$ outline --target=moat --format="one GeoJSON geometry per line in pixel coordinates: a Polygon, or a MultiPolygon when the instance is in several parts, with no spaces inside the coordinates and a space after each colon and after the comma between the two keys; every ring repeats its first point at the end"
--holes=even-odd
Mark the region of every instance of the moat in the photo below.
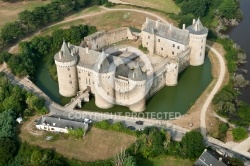
{"type": "MultiPolygon", "coordinates": [[[[147,107],[145,112],[179,112],[184,115],[188,110],[195,102],[201,94],[207,87],[210,83],[212,79],[211,72],[211,65],[210,61],[208,57],[206,57],[204,65],[198,67],[194,67],[190,66],[179,75],[179,81],[177,86],[173,87],[168,87],[166,86],[163,88],[151,98],[147,100],[147,107]]],[[[49,75],[47,63],[45,62],[40,65],[37,75],[37,78],[35,84],[48,95],[51,99],[60,104],[64,105],[70,101],[70,98],[62,97],[59,93],[58,83],[49,75]]],[[[83,109],[96,111],[101,112],[129,112],[129,108],[120,106],[115,106],[110,109],[104,110],[99,108],[95,106],[95,102],[93,96],[89,103],[83,103],[83,109]]]]}

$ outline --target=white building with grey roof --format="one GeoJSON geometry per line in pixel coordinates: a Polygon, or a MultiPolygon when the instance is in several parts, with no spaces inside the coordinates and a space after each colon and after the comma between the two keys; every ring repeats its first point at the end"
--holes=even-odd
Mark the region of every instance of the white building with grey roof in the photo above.
{"type": "Polygon", "coordinates": [[[170,24],[166,24],[153,20],[147,18],[143,26],[139,37],[142,41],[142,45],[148,49],[149,53],[146,55],[136,48],[116,48],[109,45],[124,40],[138,40],[138,34],[131,31],[130,28],[119,28],[108,32],[102,31],[97,32],[89,36],[85,37],[82,46],[76,46],[64,41],[61,49],[54,57],[57,68],[59,88],[59,91],[62,96],[70,97],[76,95],[78,91],[85,91],[87,88],[91,93],[95,95],[95,104],[100,108],[106,109],[116,105],[128,106],[131,111],[138,112],[145,110],[146,106],[146,100],[152,96],[164,86],[175,86],[178,82],[178,74],[191,64],[195,66],[203,64],[205,56],[205,49],[207,30],[201,23],[199,19],[186,29],[185,26],[181,29],[177,28],[170,24]]]}

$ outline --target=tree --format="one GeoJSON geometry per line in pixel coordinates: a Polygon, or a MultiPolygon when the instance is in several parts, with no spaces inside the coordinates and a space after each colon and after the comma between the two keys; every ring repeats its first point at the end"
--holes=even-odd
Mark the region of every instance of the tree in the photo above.
{"type": "Polygon", "coordinates": [[[13,139],[5,138],[0,138],[0,165],[5,166],[3,165],[7,165],[9,161],[13,158],[14,158],[14,156],[16,152],[17,148],[16,147],[16,143],[13,139]]]}
{"type": "Polygon", "coordinates": [[[208,9],[209,3],[209,1],[207,0],[191,0],[183,2],[182,6],[181,7],[182,15],[192,14],[196,17],[201,17],[205,16],[205,15],[208,9]]]}
{"type": "Polygon", "coordinates": [[[223,0],[219,7],[219,12],[221,16],[226,18],[229,19],[233,19],[235,16],[236,10],[237,12],[238,7],[237,2],[236,4],[235,0],[223,0]]]}
{"type": "Polygon", "coordinates": [[[1,31],[1,38],[3,42],[7,44],[7,43],[11,43],[11,42],[15,41],[21,37],[25,34],[25,30],[19,22],[10,22],[12,23],[8,23],[4,25],[1,31]]]}
{"type": "Polygon", "coordinates": [[[182,139],[180,145],[181,143],[182,151],[183,155],[188,158],[193,159],[198,158],[204,150],[205,146],[203,141],[203,137],[200,132],[194,131],[193,129],[193,131],[186,133],[186,134],[182,139]]]}
{"type": "Polygon", "coordinates": [[[240,141],[245,139],[245,137],[246,139],[248,135],[246,129],[242,127],[238,127],[232,130],[234,131],[231,133],[233,133],[233,137],[235,141],[240,141]]]}
{"type": "Polygon", "coordinates": [[[14,111],[10,110],[7,110],[1,113],[0,114],[0,137],[3,138],[13,138],[15,135],[15,125],[16,121],[15,120],[16,116],[14,111]]]}

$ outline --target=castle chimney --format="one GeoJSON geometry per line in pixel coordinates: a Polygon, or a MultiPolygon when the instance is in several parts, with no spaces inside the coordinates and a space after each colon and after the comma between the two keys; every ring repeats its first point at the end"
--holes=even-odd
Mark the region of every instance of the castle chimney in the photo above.
{"type": "Polygon", "coordinates": [[[59,116],[59,120],[60,122],[60,118],[59,116]]]}
{"type": "Polygon", "coordinates": [[[71,56],[74,56],[74,54],[75,53],[71,52],[71,56]]]}
{"type": "Polygon", "coordinates": [[[70,47],[70,42],[68,42],[68,47],[70,47]]]}
{"type": "Polygon", "coordinates": [[[198,25],[199,24],[195,25],[195,31],[198,31],[198,25]]]}
{"type": "Polygon", "coordinates": [[[89,53],[89,47],[84,48],[86,49],[86,53],[89,53]]]}
{"type": "Polygon", "coordinates": [[[158,29],[159,25],[159,20],[157,20],[156,23],[156,29],[158,29]]]}
{"type": "Polygon", "coordinates": [[[170,32],[172,29],[173,23],[171,23],[170,26],[170,32]]]}
{"type": "Polygon", "coordinates": [[[222,161],[222,158],[220,156],[219,161],[222,161]]]}
{"type": "Polygon", "coordinates": [[[59,51],[59,59],[63,58],[62,57],[62,51],[59,51]]]}
{"type": "Polygon", "coordinates": [[[194,18],[193,21],[193,26],[195,24],[196,20],[194,18]]]}
{"type": "Polygon", "coordinates": [[[148,25],[148,17],[146,17],[146,22],[148,25]]]}
{"type": "Polygon", "coordinates": [[[185,30],[186,29],[186,25],[184,23],[183,25],[183,30],[185,30]]]}

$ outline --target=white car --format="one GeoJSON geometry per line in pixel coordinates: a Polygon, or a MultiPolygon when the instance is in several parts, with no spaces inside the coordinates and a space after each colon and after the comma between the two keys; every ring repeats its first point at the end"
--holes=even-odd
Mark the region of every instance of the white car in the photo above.
{"type": "Polygon", "coordinates": [[[85,118],[84,121],[86,123],[92,123],[92,120],[91,120],[87,118],[85,118]]]}

